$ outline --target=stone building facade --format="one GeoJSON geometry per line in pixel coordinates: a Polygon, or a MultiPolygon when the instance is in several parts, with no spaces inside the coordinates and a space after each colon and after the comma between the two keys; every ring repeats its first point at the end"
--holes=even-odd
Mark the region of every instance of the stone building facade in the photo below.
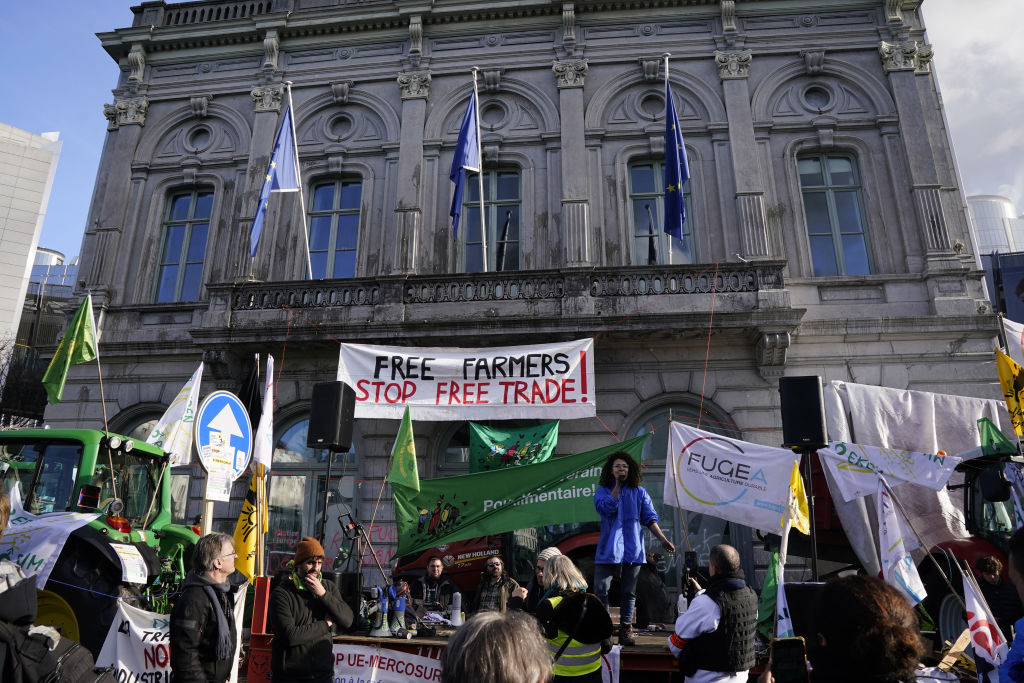
{"type": "MultiPolygon", "coordinates": [[[[574,453],[654,429],[645,458],[648,489],[660,499],[668,416],[760,443],[781,443],[778,377],[794,375],[992,398],[1000,396],[991,355],[997,326],[986,299],[952,159],[918,0],[718,0],[598,1],[216,0],[171,4],[158,0],[135,6],[131,26],[98,35],[121,72],[107,115],[108,133],[83,246],[79,282],[98,302],[107,411],[120,431],[145,430],[203,359],[208,367],[204,387],[236,389],[254,353],[274,354],[280,374],[275,421],[279,448],[271,490],[294,503],[277,507],[280,555],[291,536],[314,532],[323,490],[323,458],[302,446],[313,382],[334,379],[340,341],[420,346],[494,346],[594,337],[599,418],[562,422],[558,454],[574,453]],[[477,67],[491,263],[481,269],[478,211],[467,205],[457,240],[451,236],[449,168],[477,67]],[[690,165],[684,238],[671,246],[661,231],[660,182],[664,155],[665,55],[690,165]],[[248,257],[249,229],[273,144],[289,98],[293,99],[303,190],[272,199],[257,257],[248,257]],[[309,218],[312,280],[306,274],[302,212],[309,218]]],[[[344,457],[342,495],[369,529],[383,560],[394,551],[392,512],[381,487],[397,421],[358,420],[354,453],[344,457]]],[[[465,424],[415,422],[421,477],[465,472],[465,424]]],[[[46,412],[52,426],[100,422],[101,408],[93,370],[73,368],[63,402],[46,412]]],[[[709,520],[689,519],[691,541],[701,551],[725,537],[750,547],[750,537],[709,520]]],[[[238,502],[217,505],[218,526],[233,527],[238,502]]],[[[683,546],[679,519],[664,507],[663,527],[683,546]]],[[[193,503],[202,474],[193,467],[193,503]]]]}

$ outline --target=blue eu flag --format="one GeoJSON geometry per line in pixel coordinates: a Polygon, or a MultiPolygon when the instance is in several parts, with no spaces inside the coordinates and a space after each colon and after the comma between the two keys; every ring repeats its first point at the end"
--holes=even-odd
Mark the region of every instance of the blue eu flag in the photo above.
{"type": "Polygon", "coordinates": [[[685,149],[670,86],[666,78],[666,124],[664,182],[665,189],[664,202],[664,231],[678,239],[682,239],[682,227],[685,220],[685,208],[683,200],[683,186],[690,177],[685,149]]]}
{"type": "Polygon", "coordinates": [[[266,176],[260,195],[257,211],[250,230],[250,256],[254,258],[258,246],[271,192],[287,192],[299,190],[299,181],[297,173],[297,156],[290,108],[287,108],[275,144],[266,176]]]}
{"type": "Polygon", "coordinates": [[[453,239],[457,238],[457,230],[462,207],[464,187],[466,178],[466,170],[480,172],[480,150],[476,109],[476,95],[474,91],[471,97],[462,121],[450,173],[450,178],[455,184],[450,214],[453,221],[453,239]]]}

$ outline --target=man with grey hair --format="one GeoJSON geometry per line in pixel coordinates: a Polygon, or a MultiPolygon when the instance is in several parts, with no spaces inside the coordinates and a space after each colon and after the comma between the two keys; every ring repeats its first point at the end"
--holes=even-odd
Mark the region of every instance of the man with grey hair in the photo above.
{"type": "Polygon", "coordinates": [[[476,683],[545,683],[551,679],[553,670],[552,658],[536,621],[531,616],[519,611],[500,612],[487,610],[473,616],[450,639],[441,658],[441,683],[463,683],[469,681],[476,683]]]}
{"type": "Polygon", "coordinates": [[[212,533],[200,538],[193,552],[192,562],[193,566],[186,579],[182,592],[171,613],[170,628],[171,664],[174,680],[180,683],[223,683],[229,680],[234,659],[237,633],[234,617],[234,590],[229,578],[235,571],[236,554],[232,537],[224,533],[212,533]]]}
{"type": "Polygon", "coordinates": [[[758,596],[746,583],[740,565],[740,555],[734,547],[723,544],[712,548],[709,557],[710,580],[706,591],[701,591],[690,604],[689,610],[678,617],[674,631],[668,641],[668,648],[677,658],[686,683],[746,683],[748,670],[755,663],[754,640],[757,618],[758,596]]]}

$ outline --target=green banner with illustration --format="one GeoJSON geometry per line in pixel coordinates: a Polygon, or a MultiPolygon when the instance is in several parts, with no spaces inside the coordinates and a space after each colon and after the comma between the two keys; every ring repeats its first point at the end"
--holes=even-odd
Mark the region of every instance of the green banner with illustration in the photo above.
{"type": "Polygon", "coordinates": [[[470,474],[548,461],[553,453],[557,443],[559,422],[555,421],[535,426],[516,428],[497,428],[470,422],[470,474]]]}
{"type": "Polygon", "coordinates": [[[575,455],[556,458],[540,463],[452,477],[419,481],[420,489],[418,493],[405,486],[393,486],[399,555],[425,550],[438,545],[508,531],[552,524],[599,520],[592,499],[607,455],[620,450],[628,453],[640,462],[643,445],[649,435],[645,435],[575,455]]]}

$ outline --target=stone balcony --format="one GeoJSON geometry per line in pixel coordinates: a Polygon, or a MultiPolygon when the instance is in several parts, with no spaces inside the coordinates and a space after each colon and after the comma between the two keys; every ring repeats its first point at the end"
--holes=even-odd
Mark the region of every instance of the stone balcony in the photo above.
{"type": "Polygon", "coordinates": [[[791,307],[783,276],[784,260],[743,263],[585,268],[489,273],[399,276],[330,280],[218,284],[209,286],[209,305],[189,331],[196,343],[205,348],[223,347],[225,341],[240,349],[256,348],[271,339],[310,343],[339,341],[409,345],[511,345],[528,342],[530,335],[543,335],[545,339],[567,339],[589,336],[680,338],[705,336],[710,326],[714,333],[757,345],[760,365],[783,365],[791,333],[799,324],[805,311],[791,307]]]}

